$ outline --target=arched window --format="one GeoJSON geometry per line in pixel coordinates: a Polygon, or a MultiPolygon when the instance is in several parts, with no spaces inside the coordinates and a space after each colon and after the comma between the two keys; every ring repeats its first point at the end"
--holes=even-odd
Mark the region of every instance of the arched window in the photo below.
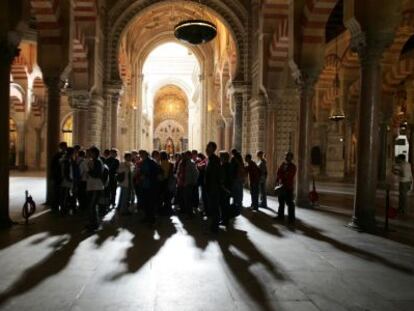
{"type": "Polygon", "coordinates": [[[64,141],[69,145],[67,146],[72,146],[73,140],[73,116],[71,115],[67,117],[63,123],[62,130],[62,141],[64,141]]]}

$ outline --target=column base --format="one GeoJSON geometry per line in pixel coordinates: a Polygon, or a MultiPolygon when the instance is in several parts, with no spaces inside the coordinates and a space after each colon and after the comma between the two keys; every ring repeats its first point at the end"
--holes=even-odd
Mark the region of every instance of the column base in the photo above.
{"type": "Polygon", "coordinates": [[[374,233],[378,232],[378,228],[377,230],[375,219],[374,221],[370,220],[362,220],[355,217],[353,217],[350,223],[349,223],[345,226],[355,231],[361,232],[374,233]]]}
{"type": "Polygon", "coordinates": [[[7,219],[0,219],[0,229],[6,229],[12,227],[14,225],[16,225],[16,222],[13,221],[9,218],[5,218],[7,219]]]}
{"type": "Polygon", "coordinates": [[[297,198],[296,202],[296,206],[303,208],[313,208],[313,206],[307,197],[305,198],[297,198]]]}

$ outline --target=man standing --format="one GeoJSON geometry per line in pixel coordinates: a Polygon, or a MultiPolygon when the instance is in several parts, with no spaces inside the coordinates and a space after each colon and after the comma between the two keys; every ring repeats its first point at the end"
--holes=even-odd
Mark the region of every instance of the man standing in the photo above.
{"type": "Polygon", "coordinates": [[[247,164],[247,170],[249,177],[249,181],[251,197],[251,203],[252,201],[251,207],[254,211],[258,211],[259,203],[258,205],[259,186],[261,174],[261,172],[259,168],[256,164],[252,159],[252,155],[248,154],[245,156],[245,160],[247,164]]]}
{"type": "Polygon", "coordinates": [[[140,175],[142,194],[142,203],[144,210],[145,215],[144,222],[151,224],[155,224],[155,213],[156,201],[157,201],[155,189],[156,189],[157,179],[159,171],[158,172],[157,164],[154,160],[150,158],[148,152],[140,149],[139,154],[142,162],[140,166],[140,175]]]}
{"type": "Polygon", "coordinates": [[[205,186],[207,195],[208,207],[211,217],[211,221],[210,230],[214,233],[218,233],[219,228],[220,214],[219,206],[220,204],[220,198],[219,194],[221,186],[220,169],[220,159],[215,153],[217,149],[217,146],[215,142],[208,142],[206,149],[206,153],[208,157],[208,161],[205,172],[205,186]]]}
{"type": "Polygon", "coordinates": [[[88,164],[88,170],[87,187],[86,189],[88,198],[89,206],[89,220],[88,229],[92,231],[99,229],[100,221],[98,211],[97,209],[99,200],[103,194],[104,188],[104,184],[102,180],[103,172],[104,168],[104,164],[100,156],[100,150],[96,147],[91,147],[89,150],[89,154],[91,158],[88,164]]]}
{"type": "Polygon", "coordinates": [[[408,200],[407,195],[412,186],[413,180],[412,172],[410,163],[406,162],[406,157],[403,153],[397,156],[397,163],[393,170],[394,174],[398,175],[399,181],[399,212],[403,214],[407,212],[408,200]]]}
{"type": "Polygon", "coordinates": [[[286,155],[285,160],[279,168],[277,172],[276,185],[282,185],[281,191],[278,197],[279,205],[278,211],[278,215],[275,219],[281,220],[285,219],[284,218],[285,203],[288,207],[288,215],[289,223],[295,223],[295,214],[294,191],[294,183],[296,172],[296,166],[292,163],[293,157],[293,153],[289,151],[286,155]]]}
{"type": "Polygon", "coordinates": [[[267,209],[267,203],[266,184],[268,172],[267,169],[267,162],[265,158],[264,157],[264,153],[263,151],[259,151],[258,150],[257,155],[258,160],[257,165],[260,170],[259,192],[260,198],[259,206],[267,209]]]}
{"type": "Polygon", "coordinates": [[[58,211],[59,209],[60,186],[62,181],[61,160],[65,154],[68,146],[66,142],[61,142],[59,145],[59,150],[53,157],[51,163],[51,176],[47,177],[51,179],[51,194],[48,199],[51,201],[45,202],[51,206],[52,211],[58,211]]]}
{"type": "Polygon", "coordinates": [[[117,187],[117,172],[120,165],[120,161],[117,158],[118,154],[118,150],[114,148],[110,150],[109,156],[104,163],[108,166],[109,170],[109,182],[108,191],[109,203],[112,207],[116,207],[115,206],[117,187]]]}

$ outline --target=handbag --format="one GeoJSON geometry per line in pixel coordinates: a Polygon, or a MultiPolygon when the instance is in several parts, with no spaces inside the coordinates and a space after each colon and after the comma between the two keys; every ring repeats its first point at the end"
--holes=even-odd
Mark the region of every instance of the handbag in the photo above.
{"type": "Polygon", "coordinates": [[[274,195],[277,196],[281,195],[282,194],[283,186],[284,185],[277,185],[274,189],[274,195]]]}

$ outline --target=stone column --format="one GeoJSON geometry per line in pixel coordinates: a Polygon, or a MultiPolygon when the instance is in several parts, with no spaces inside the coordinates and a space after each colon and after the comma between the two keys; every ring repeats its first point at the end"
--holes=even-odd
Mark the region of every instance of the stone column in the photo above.
{"type": "Polygon", "coordinates": [[[72,91],[71,95],[71,99],[73,112],[73,144],[75,145],[77,144],[87,148],[87,141],[88,131],[87,127],[88,117],[88,109],[90,100],[89,91],[72,91]]]}
{"type": "Polygon", "coordinates": [[[386,44],[382,41],[376,38],[370,38],[367,41],[364,36],[353,38],[352,44],[356,49],[360,57],[361,69],[361,85],[358,120],[358,126],[357,133],[358,137],[357,158],[354,209],[353,217],[350,226],[359,230],[373,230],[375,227],[375,216],[376,196],[378,172],[378,157],[379,143],[378,126],[380,107],[381,73],[381,57],[386,44]]]}
{"type": "Polygon", "coordinates": [[[227,149],[225,150],[230,151],[232,147],[233,131],[233,118],[229,117],[230,118],[224,118],[225,127],[224,128],[224,149],[227,149]]]}
{"type": "Polygon", "coordinates": [[[3,150],[0,153],[0,178],[1,182],[0,193],[0,226],[8,226],[12,224],[9,215],[9,162],[10,134],[9,129],[10,107],[9,103],[10,93],[10,78],[11,64],[15,56],[17,56],[19,52],[17,48],[18,42],[14,43],[10,41],[5,32],[0,30],[0,95],[1,99],[0,112],[0,150],[3,150]]]}
{"type": "Polygon", "coordinates": [[[352,172],[351,173],[352,155],[352,141],[353,125],[353,121],[348,119],[345,122],[345,133],[344,137],[345,151],[345,176],[347,177],[351,176],[352,172]]]}
{"type": "Polygon", "coordinates": [[[89,105],[88,116],[88,146],[93,145],[100,147],[102,142],[103,118],[103,113],[104,101],[102,97],[98,94],[93,94],[89,105]]]}
{"type": "Polygon", "coordinates": [[[60,138],[60,111],[61,107],[60,98],[60,85],[61,83],[59,74],[44,76],[44,81],[47,88],[48,97],[47,108],[47,139],[46,150],[47,184],[47,189],[46,202],[52,202],[53,191],[52,178],[52,169],[51,164],[53,157],[58,150],[58,146],[60,138]]]}
{"type": "Polygon", "coordinates": [[[107,128],[109,127],[110,131],[107,132],[109,144],[107,147],[111,148],[112,147],[117,147],[118,141],[118,113],[120,98],[122,90],[122,81],[114,81],[105,85],[105,93],[107,120],[111,124],[107,124],[107,128]]]}
{"type": "Polygon", "coordinates": [[[239,91],[235,91],[233,94],[233,105],[234,109],[233,124],[233,128],[232,147],[236,149],[241,152],[242,150],[243,127],[243,102],[244,98],[243,93],[239,91]]]}
{"type": "Polygon", "coordinates": [[[24,121],[22,124],[18,124],[17,127],[18,136],[17,153],[17,166],[20,171],[22,171],[26,170],[27,166],[26,165],[26,129],[25,122],[27,122],[28,121],[24,121]]]}
{"type": "Polygon", "coordinates": [[[315,79],[308,79],[302,84],[300,92],[301,92],[299,126],[299,136],[298,157],[297,161],[298,165],[297,174],[297,205],[303,207],[309,206],[309,201],[308,197],[309,193],[310,177],[310,172],[311,168],[310,163],[311,131],[312,125],[312,103],[314,92],[314,83],[315,79]]]}
{"type": "Polygon", "coordinates": [[[36,169],[40,169],[41,167],[41,158],[42,142],[41,135],[42,131],[42,127],[38,128],[35,128],[35,134],[36,140],[35,145],[36,143],[35,152],[35,163],[36,169]]]}

